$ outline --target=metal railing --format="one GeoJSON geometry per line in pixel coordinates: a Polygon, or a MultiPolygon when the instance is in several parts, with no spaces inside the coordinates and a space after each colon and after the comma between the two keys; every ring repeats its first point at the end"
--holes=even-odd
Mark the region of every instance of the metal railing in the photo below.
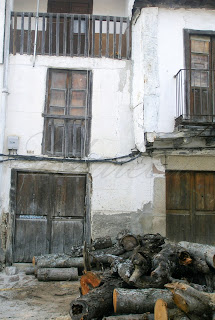
{"type": "Polygon", "coordinates": [[[37,55],[64,56],[103,57],[118,59],[130,59],[131,51],[131,39],[130,22],[129,18],[108,16],[83,15],[71,14],[39,13],[37,18],[36,13],[28,12],[12,12],[11,17],[10,53],[14,54],[22,54],[32,55],[34,51],[35,28],[37,31],[37,36],[36,51],[37,55]]]}
{"type": "Polygon", "coordinates": [[[178,118],[179,122],[181,121],[207,123],[215,122],[215,115],[214,84],[215,70],[201,69],[180,69],[178,73],[175,75],[176,81],[176,124],[178,118]]]}

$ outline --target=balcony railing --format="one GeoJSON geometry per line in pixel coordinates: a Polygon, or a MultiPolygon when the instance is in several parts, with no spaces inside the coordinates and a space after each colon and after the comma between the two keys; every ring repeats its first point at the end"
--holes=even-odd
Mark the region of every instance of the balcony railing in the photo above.
{"type": "Polygon", "coordinates": [[[197,69],[182,69],[175,75],[176,81],[176,125],[180,124],[181,122],[195,124],[202,124],[200,125],[209,124],[215,122],[215,89],[214,91],[215,70],[197,69]]]}
{"type": "Polygon", "coordinates": [[[36,55],[62,56],[66,56],[100,57],[104,57],[116,59],[130,59],[131,49],[131,41],[130,22],[129,18],[108,16],[83,15],[69,14],[39,13],[37,18],[35,13],[12,12],[11,17],[10,53],[15,54],[21,54],[33,55],[35,44],[35,30],[37,28],[36,55]]]}

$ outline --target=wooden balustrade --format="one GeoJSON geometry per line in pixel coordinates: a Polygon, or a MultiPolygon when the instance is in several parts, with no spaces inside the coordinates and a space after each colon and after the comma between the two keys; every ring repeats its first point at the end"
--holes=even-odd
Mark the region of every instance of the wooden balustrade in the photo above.
{"type": "Polygon", "coordinates": [[[10,53],[24,55],[22,54],[32,55],[34,51],[35,41],[35,37],[36,19],[37,21],[37,30],[36,53],[37,55],[90,57],[103,57],[115,59],[130,59],[131,51],[131,41],[130,22],[129,18],[108,16],[86,15],[69,14],[39,13],[37,18],[35,13],[17,12],[12,12],[11,17],[11,26],[10,53]]]}

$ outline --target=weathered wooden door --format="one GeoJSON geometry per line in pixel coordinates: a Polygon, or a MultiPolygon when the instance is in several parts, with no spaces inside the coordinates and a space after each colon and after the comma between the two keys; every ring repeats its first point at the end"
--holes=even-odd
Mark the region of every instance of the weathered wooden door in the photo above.
{"type": "Polygon", "coordinates": [[[215,245],[215,239],[214,235],[215,229],[215,172],[209,172],[179,171],[170,171],[166,173],[166,197],[167,219],[167,237],[171,240],[178,241],[182,240],[203,243],[215,245]]]}
{"type": "Polygon", "coordinates": [[[86,188],[86,175],[80,175],[49,174],[43,173],[27,173],[19,172],[17,176],[16,197],[15,232],[14,243],[14,262],[30,262],[33,256],[48,253],[69,253],[72,245],[80,245],[86,237],[86,212],[85,208],[86,188]]]}

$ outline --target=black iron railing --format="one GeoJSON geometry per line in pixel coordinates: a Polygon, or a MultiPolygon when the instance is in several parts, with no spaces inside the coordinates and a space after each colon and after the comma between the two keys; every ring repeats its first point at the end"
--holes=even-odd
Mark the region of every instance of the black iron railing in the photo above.
{"type": "Polygon", "coordinates": [[[176,124],[182,121],[197,123],[208,123],[215,122],[215,97],[214,84],[215,70],[199,69],[182,69],[175,75],[176,81],[176,124]]]}
{"type": "Polygon", "coordinates": [[[83,15],[71,14],[39,13],[38,17],[33,12],[12,12],[11,17],[10,53],[14,54],[25,54],[29,55],[33,54],[35,46],[35,29],[37,29],[36,44],[36,55],[65,56],[104,57],[116,59],[130,59],[131,49],[131,41],[130,22],[129,18],[108,16],[83,15]]]}

